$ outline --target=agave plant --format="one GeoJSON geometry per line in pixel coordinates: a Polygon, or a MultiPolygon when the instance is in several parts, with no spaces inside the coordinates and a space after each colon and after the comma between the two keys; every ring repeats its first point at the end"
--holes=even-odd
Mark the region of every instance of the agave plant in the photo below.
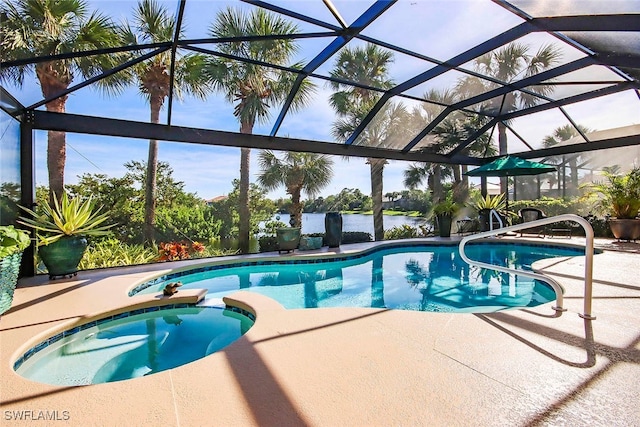
{"type": "Polygon", "coordinates": [[[494,196],[488,195],[485,197],[479,194],[474,198],[470,201],[469,206],[473,208],[478,211],[485,209],[493,209],[499,212],[505,211],[506,205],[505,196],[504,192],[494,196]]]}
{"type": "Polygon", "coordinates": [[[53,208],[47,200],[42,203],[42,214],[38,214],[33,210],[20,206],[30,217],[20,217],[17,222],[37,230],[38,246],[50,244],[65,236],[99,236],[109,234],[109,229],[115,225],[102,225],[109,217],[107,213],[100,213],[100,208],[96,209],[95,204],[91,197],[83,201],[79,198],[70,199],[65,192],[59,203],[55,197],[53,208]]]}

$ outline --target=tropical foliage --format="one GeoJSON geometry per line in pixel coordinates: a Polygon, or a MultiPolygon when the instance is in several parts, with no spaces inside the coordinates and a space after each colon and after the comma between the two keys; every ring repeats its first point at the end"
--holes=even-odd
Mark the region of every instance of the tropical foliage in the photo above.
{"type": "MultiPolygon", "coordinates": [[[[381,89],[390,89],[394,83],[388,76],[389,66],[393,59],[393,53],[371,44],[362,47],[348,48],[341,50],[330,73],[332,77],[345,81],[349,81],[381,89]]],[[[379,92],[345,84],[331,80],[330,85],[334,91],[329,100],[339,117],[333,125],[332,130],[333,136],[340,141],[345,141],[356,130],[371,108],[381,98],[379,92]]],[[[406,108],[401,104],[391,104],[385,106],[368,125],[358,138],[359,143],[369,146],[383,148],[397,145],[397,141],[403,139],[407,117],[406,108]]],[[[382,209],[383,179],[383,169],[388,160],[381,158],[369,158],[366,162],[370,165],[371,195],[373,202],[374,232],[375,240],[382,240],[384,236],[382,209]]]]}
{"type": "Polygon", "coordinates": [[[391,229],[385,230],[385,240],[393,240],[411,238],[427,237],[428,236],[433,235],[432,230],[427,226],[421,226],[413,227],[407,224],[403,224],[402,226],[395,226],[391,229]]]}
{"type": "MultiPolygon", "coordinates": [[[[219,234],[221,238],[238,238],[239,222],[239,217],[240,181],[236,179],[232,181],[233,187],[227,198],[223,200],[209,204],[208,206],[211,210],[211,216],[221,222],[219,234]]],[[[260,232],[260,224],[271,219],[276,214],[276,204],[266,197],[266,192],[262,187],[252,182],[249,188],[249,206],[252,213],[250,220],[249,229],[252,236],[260,232]]]]}
{"type": "Polygon", "coordinates": [[[314,197],[331,182],[333,162],[331,158],[325,155],[306,153],[286,152],[283,158],[278,158],[272,151],[266,150],[259,154],[259,163],[261,171],[257,181],[267,190],[274,190],[281,186],[285,187],[287,194],[291,195],[292,203],[290,209],[290,213],[293,220],[291,227],[302,227],[302,214],[303,206],[301,202],[301,195],[303,191],[310,197],[314,197]]]}
{"type": "Polygon", "coordinates": [[[157,251],[153,248],[148,248],[141,244],[128,244],[115,238],[107,238],[96,241],[92,241],[89,245],[79,265],[79,269],[83,270],[99,268],[118,267],[150,263],[156,261],[158,257],[157,251]]]}
{"type": "MultiPolygon", "coordinates": [[[[467,177],[464,175],[467,170],[467,165],[448,165],[430,162],[412,164],[404,171],[404,184],[413,190],[425,181],[435,203],[444,199],[446,189],[444,183],[451,180],[454,200],[461,204],[465,202],[469,193],[467,177]]],[[[467,140],[488,121],[487,117],[455,111],[447,115],[447,117],[435,126],[425,140],[428,144],[421,150],[440,154],[449,153],[463,141],[467,140]]],[[[413,109],[411,113],[411,125],[414,134],[423,130],[424,124],[434,121],[444,110],[443,104],[454,104],[462,99],[459,90],[438,90],[432,89],[424,94],[423,98],[430,102],[421,104],[413,109]]],[[[484,133],[476,138],[472,143],[462,149],[461,153],[468,155],[484,157],[494,155],[497,151],[488,133],[484,133]]]]}
{"type": "Polygon", "coordinates": [[[159,261],[172,261],[189,259],[201,255],[206,249],[204,245],[198,242],[163,242],[158,245],[159,261]]]}
{"type": "Polygon", "coordinates": [[[318,212],[341,211],[367,211],[372,209],[372,201],[371,197],[363,193],[360,189],[354,188],[344,188],[336,195],[331,195],[324,197],[319,197],[313,200],[310,200],[305,203],[304,212],[318,212]]]}
{"type": "Polygon", "coordinates": [[[485,209],[494,210],[498,212],[503,212],[506,208],[506,203],[505,194],[503,193],[494,196],[490,195],[482,196],[479,192],[472,195],[471,199],[467,205],[478,211],[485,209]]]}
{"type": "MultiPolygon", "coordinates": [[[[15,0],[3,2],[1,7],[2,23],[0,27],[0,47],[4,61],[102,49],[122,45],[114,24],[105,16],[96,12],[90,12],[88,2],[84,0],[15,0]]],[[[65,58],[36,62],[21,66],[0,68],[0,79],[11,81],[20,86],[25,85],[25,76],[34,70],[44,97],[47,111],[56,112],[64,112],[68,94],[67,90],[77,77],[87,79],[97,76],[119,64],[122,60],[122,54],[99,55],[65,58]]],[[[49,202],[53,205],[53,198],[61,198],[64,192],[64,173],[66,158],[66,136],[64,132],[48,131],[47,161],[49,184],[49,202]]],[[[126,81],[105,77],[92,86],[112,92],[117,92],[125,87],[126,81]]]]}
{"type": "Polygon", "coordinates": [[[101,207],[96,207],[95,202],[92,197],[82,200],[78,197],[71,199],[65,191],[60,202],[54,198],[52,207],[46,199],[42,206],[42,214],[37,213],[30,209],[21,207],[29,216],[21,216],[17,222],[36,230],[39,245],[47,245],[56,241],[65,236],[101,236],[108,235],[113,224],[103,224],[110,218],[107,212],[100,213],[101,207]]]}
{"type": "Polygon", "coordinates": [[[0,259],[13,254],[21,252],[29,246],[30,242],[30,238],[28,233],[11,225],[7,226],[0,226],[0,259]]]}
{"type": "MultiPolygon", "coordinates": [[[[294,84],[298,86],[298,90],[288,107],[294,110],[306,104],[313,90],[312,84],[307,79],[298,79],[297,74],[282,71],[276,68],[256,66],[248,62],[240,62],[229,58],[237,56],[276,65],[302,68],[302,64],[288,64],[298,48],[295,41],[286,37],[279,39],[272,36],[294,34],[299,32],[297,26],[279,16],[258,8],[248,14],[238,9],[228,8],[219,13],[209,29],[210,36],[216,38],[239,37],[237,41],[217,44],[216,48],[230,57],[216,56],[208,58],[203,72],[217,91],[222,92],[229,103],[235,104],[233,114],[239,121],[241,133],[252,134],[255,123],[264,123],[270,115],[270,108],[284,101],[294,84]],[[269,36],[267,40],[247,40],[245,36],[269,36]]],[[[239,212],[238,232],[240,251],[246,254],[249,250],[249,238],[251,225],[250,194],[250,149],[242,147],[241,151],[239,191],[239,212]]]]}
{"type": "Polygon", "coordinates": [[[623,175],[604,172],[606,180],[590,186],[590,194],[600,196],[596,206],[601,212],[610,214],[619,219],[632,219],[637,217],[640,210],[640,167],[635,167],[627,173],[623,175]]]}
{"type": "MultiPolygon", "coordinates": [[[[146,166],[145,162],[131,161],[125,164],[126,174],[121,177],[108,177],[103,174],[85,174],[80,177],[78,184],[68,186],[69,192],[75,197],[93,197],[99,205],[109,206],[110,218],[117,225],[111,230],[119,240],[129,243],[142,243],[144,239],[144,207],[146,166]]],[[[167,162],[158,162],[156,201],[157,221],[154,230],[154,240],[165,241],[186,239],[207,241],[219,236],[223,221],[216,217],[216,212],[195,194],[184,192],[184,183],[176,180],[173,175],[174,171],[167,162]]]]}
{"type": "MultiPolygon", "coordinates": [[[[509,83],[535,75],[557,64],[561,58],[561,52],[556,46],[547,44],[540,46],[536,52],[532,53],[529,45],[517,42],[513,42],[499,49],[490,52],[475,59],[474,64],[475,70],[483,74],[498,80],[499,84],[474,76],[463,77],[458,83],[456,91],[468,98],[495,89],[505,83],[509,83]]],[[[544,97],[551,94],[554,90],[554,85],[536,85],[535,92],[529,91],[513,91],[490,100],[481,106],[481,110],[492,115],[504,114],[522,108],[532,107],[543,101],[544,97]]],[[[500,156],[507,154],[507,125],[502,122],[498,122],[498,147],[500,156]]],[[[506,178],[501,178],[501,192],[507,192],[507,183],[506,178]]]]}
{"type": "MultiPolygon", "coordinates": [[[[149,59],[139,63],[128,69],[135,78],[140,92],[149,103],[152,123],[160,123],[160,112],[165,100],[169,96],[171,85],[169,72],[170,66],[174,67],[173,93],[179,98],[185,92],[203,100],[208,91],[202,72],[203,56],[198,54],[177,55],[173,58],[171,50],[165,50],[149,59]]],[[[123,41],[129,45],[167,42],[173,40],[176,24],[172,14],[154,0],[141,0],[134,11],[132,26],[126,21],[121,30],[123,41]]],[[[145,180],[144,243],[153,244],[155,237],[157,177],[158,163],[158,141],[152,138],[149,142],[149,150],[145,180]]],[[[180,36],[184,36],[182,26],[180,36]]],[[[131,53],[139,55],[140,51],[131,53]]]]}
{"type": "MultiPolygon", "coordinates": [[[[555,129],[551,135],[547,135],[543,140],[543,146],[546,148],[552,147],[584,134],[592,132],[592,130],[584,126],[580,125],[574,126],[569,124],[555,129]]],[[[569,190],[572,195],[575,195],[579,187],[578,176],[578,163],[585,161],[588,155],[576,153],[576,154],[567,155],[560,157],[554,157],[547,159],[547,163],[560,165],[566,162],[570,170],[570,183],[569,190]]],[[[555,175],[551,175],[551,179],[555,180],[555,175]]],[[[556,183],[552,181],[551,184],[556,183]]]]}

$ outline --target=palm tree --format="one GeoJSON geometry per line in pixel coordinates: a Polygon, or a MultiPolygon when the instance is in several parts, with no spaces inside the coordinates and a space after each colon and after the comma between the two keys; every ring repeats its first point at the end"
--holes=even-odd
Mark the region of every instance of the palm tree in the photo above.
{"type": "Polygon", "coordinates": [[[442,168],[439,164],[431,163],[413,163],[403,173],[404,178],[403,183],[408,189],[414,189],[426,180],[428,188],[431,192],[434,203],[444,200],[444,193],[442,187],[442,183],[444,180],[452,177],[452,168],[442,168]]]}
{"type": "MultiPolygon", "coordinates": [[[[393,59],[393,53],[382,49],[372,43],[362,47],[346,48],[341,51],[330,74],[332,78],[351,81],[382,89],[390,89],[394,82],[388,78],[388,68],[393,59]]],[[[380,93],[331,80],[330,85],[335,91],[329,101],[340,117],[333,126],[332,135],[343,142],[357,127],[373,105],[380,99],[380,93]]],[[[405,120],[406,112],[404,105],[387,105],[374,119],[360,135],[359,140],[363,145],[381,147],[393,145],[396,139],[400,140],[399,130],[406,130],[407,126],[399,126],[405,120]]],[[[382,158],[370,158],[366,161],[370,166],[370,171],[373,205],[374,229],[374,237],[376,241],[384,239],[384,230],[382,209],[383,171],[387,161],[382,158]]]]}
{"type": "MultiPolygon", "coordinates": [[[[591,132],[593,131],[588,128],[579,124],[577,129],[573,125],[567,124],[567,125],[556,128],[551,135],[546,136],[543,140],[543,147],[548,148],[575,137],[579,136],[578,128],[583,134],[591,132]]],[[[574,191],[578,188],[578,161],[581,156],[573,154],[568,161],[570,172],[571,189],[574,191]]],[[[565,159],[557,159],[555,163],[563,163],[565,159]]]]}
{"type": "Polygon", "coordinates": [[[292,202],[290,209],[293,227],[302,227],[302,205],[300,199],[303,190],[311,199],[330,183],[333,175],[333,162],[331,158],[325,155],[309,153],[286,152],[283,159],[278,158],[272,151],[266,150],[259,153],[259,161],[261,172],[258,178],[259,183],[269,191],[284,185],[287,193],[291,196],[292,202]]]}
{"type": "MultiPolygon", "coordinates": [[[[431,192],[432,198],[436,203],[444,199],[444,194],[442,188],[442,183],[445,178],[450,178],[454,173],[454,167],[437,163],[426,162],[419,164],[415,163],[409,166],[404,173],[404,185],[411,189],[415,189],[419,184],[427,180],[427,186],[431,192]]],[[[423,149],[432,152],[442,152],[459,140],[456,121],[457,113],[453,113],[433,130],[433,134],[436,138],[432,145],[423,149]]],[[[416,134],[418,129],[424,128],[424,123],[428,123],[434,120],[444,108],[434,103],[425,102],[414,108],[411,113],[411,126],[416,134]]],[[[455,92],[448,90],[438,90],[432,89],[423,95],[423,99],[445,104],[452,104],[458,100],[455,92]]]]}
{"type": "MultiPolygon", "coordinates": [[[[226,101],[235,103],[234,116],[239,120],[241,133],[252,134],[255,123],[266,122],[270,114],[270,107],[285,100],[297,76],[277,69],[221,57],[207,60],[205,71],[215,89],[225,94],[226,101]]],[[[296,25],[276,15],[257,9],[248,14],[230,7],[219,13],[208,31],[212,37],[240,37],[250,35],[266,36],[294,34],[299,32],[296,25]]],[[[298,48],[294,40],[284,38],[258,41],[242,41],[219,44],[218,49],[223,53],[286,67],[298,48]]],[[[241,148],[240,170],[239,223],[239,248],[242,253],[249,252],[250,211],[249,206],[249,176],[250,148],[241,148]]],[[[291,105],[292,112],[307,104],[314,87],[306,78],[302,83],[291,105]]],[[[292,64],[293,68],[301,68],[301,64],[292,64]]]]}
{"type": "MultiPolygon", "coordinates": [[[[561,55],[560,49],[552,45],[542,45],[534,55],[530,54],[530,46],[521,43],[515,42],[476,58],[475,63],[476,71],[506,83],[510,83],[539,73],[559,62],[561,55]]],[[[485,107],[500,115],[522,108],[527,108],[538,104],[542,99],[538,96],[520,91],[512,91],[500,97],[489,101],[485,107]]],[[[456,90],[461,95],[474,95],[494,89],[500,85],[472,76],[463,78],[459,81],[456,90]]],[[[508,154],[506,127],[505,123],[499,121],[498,126],[499,155],[504,155],[508,154]]],[[[552,85],[537,85],[535,91],[537,95],[544,96],[548,95],[554,90],[552,85]]],[[[501,178],[501,192],[506,192],[507,186],[506,178],[501,178]]]]}
{"type": "MultiPolygon", "coordinates": [[[[107,48],[121,45],[114,23],[96,11],[89,13],[88,4],[85,0],[16,0],[11,2],[4,2],[1,9],[0,43],[3,60],[7,61],[35,57],[39,57],[107,48]]],[[[74,58],[57,59],[20,66],[0,69],[0,79],[10,81],[22,87],[26,73],[35,71],[44,98],[50,100],[45,105],[47,111],[60,113],[65,112],[68,95],[56,96],[68,89],[76,77],[80,76],[84,79],[88,79],[114,67],[118,62],[119,55],[97,55],[74,58]]],[[[64,192],[64,172],[66,160],[66,133],[57,131],[48,131],[47,161],[49,185],[49,198],[52,205],[54,198],[60,200],[64,192]]],[[[118,91],[123,88],[126,82],[121,79],[103,79],[98,82],[98,87],[106,91],[118,91]]]]}
{"type": "MultiPolygon", "coordinates": [[[[122,33],[125,43],[133,45],[138,44],[164,42],[172,40],[175,30],[175,21],[173,17],[167,10],[154,0],[141,0],[133,12],[133,26],[126,22],[122,28],[122,33]]],[[[132,67],[132,73],[137,81],[140,92],[147,100],[150,106],[150,123],[160,123],[160,111],[170,91],[170,78],[169,71],[171,60],[171,51],[166,51],[132,67]]],[[[196,54],[175,57],[174,93],[178,98],[185,92],[202,99],[206,96],[207,90],[206,80],[201,73],[204,57],[196,54]]],[[[156,200],[158,165],[158,141],[152,138],[149,143],[145,189],[144,240],[145,244],[153,244],[155,235],[156,200]]]]}

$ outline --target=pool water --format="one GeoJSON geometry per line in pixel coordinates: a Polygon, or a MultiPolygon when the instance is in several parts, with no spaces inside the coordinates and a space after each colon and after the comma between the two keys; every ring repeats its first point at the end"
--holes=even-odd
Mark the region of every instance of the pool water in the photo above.
{"type": "MultiPolygon", "coordinates": [[[[360,256],[346,256],[336,261],[303,260],[299,263],[248,261],[239,266],[232,265],[212,268],[200,268],[191,272],[168,275],[137,287],[136,292],[151,293],[160,292],[167,282],[178,281],[184,283],[181,289],[198,288],[208,289],[208,297],[221,297],[238,290],[260,293],[274,299],[287,308],[346,307],[368,307],[425,311],[468,312],[492,312],[511,308],[532,307],[555,300],[555,292],[545,283],[511,273],[505,273],[470,266],[461,259],[456,246],[435,246],[423,245],[385,248],[360,256]]],[[[465,250],[471,259],[528,271],[532,263],[543,258],[584,255],[584,250],[561,247],[515,244],[470,244],[465,250]]]]}
{"type": "Polygon", "coordinates": [[[179,308],[151,308],[148,313],[115,315],[113,319],[104,319],[66,332],[64,337],[48,345],[45,341],[29,351],[13,366],[17,373],[31,380],[54,385],[84,385],[117,381],[149,375],[189,363],[222,349],[239,338],[253,325],[253,321],[243,314],[221,307],[203,307],[191,305],[179,308]]]}

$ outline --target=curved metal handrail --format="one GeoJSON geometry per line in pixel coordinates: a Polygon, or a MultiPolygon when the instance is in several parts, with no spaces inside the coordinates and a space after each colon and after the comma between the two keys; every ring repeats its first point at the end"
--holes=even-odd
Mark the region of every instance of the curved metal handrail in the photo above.
{"type": "Polygon", "coordinates": [[[493,216],[496,218],[499,225],[499,228],[504,228],[504,224],[499,214],[495,209],[491,209],[489,213],[489,227],[491,231],[494,230],[493,225],[493,221],[491,217],[493,216]]]}
{"type": "Polygon", "coordinates": [[[549,217],[502,228],[464,237],[459,244],[459,251],[463,260],[471,265],[475,265],[480,267],[504,272],[513,273],[523,276],[544,281],[550,284],[556,293],[556,306],[552,308],[558,312],[567,311],[563,307],[563,287],[554,279],[544,275],[528,271],[509,268],[471,260],[466,255],[464,251],[465,246],[468,242],[496,235],[554,223],[562,221],[569,221],[576,222],[582,226],[585,231],[586,238],[585,247],[585,277],[584,300],[584,313],[578,315],[586,319],[595,320],[595,317],[591,315],[592,297],[593,258],[594,246],[594,232],[589,222],[580,216],[572,214],[563,214],[557,216],[549,217]]]}

